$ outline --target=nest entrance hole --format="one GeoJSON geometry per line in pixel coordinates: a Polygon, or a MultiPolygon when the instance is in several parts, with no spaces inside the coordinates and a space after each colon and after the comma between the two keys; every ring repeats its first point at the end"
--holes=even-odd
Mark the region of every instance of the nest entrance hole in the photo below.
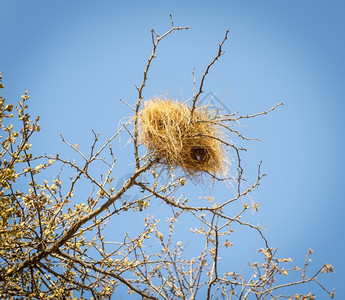
{"type": "Polygon", "coordinates": [[[206,163],[210,160],[210,156],[209,152],[206,148],[199,146],[193,146],[192,148],[191,146],[190,154],[192,158],[193,159],[199,162],[206,163]]]}

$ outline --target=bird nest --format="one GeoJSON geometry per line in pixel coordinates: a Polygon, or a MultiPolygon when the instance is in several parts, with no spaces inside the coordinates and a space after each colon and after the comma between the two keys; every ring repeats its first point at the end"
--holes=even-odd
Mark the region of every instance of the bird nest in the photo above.
{"type": "Polygon", "coordinates": [[[178,101],[155,98],[145,102],[144,106],[139,115],[139,122],[140,126],[139,139],[148,149],[161,163],[174,167],[179,167],[186,171],[188,175],[197,176],[205,172],[214,175],[226,175],[228,171],[228,160],[222,142],[222,132],[218,124],[214,119],[215,114],[211,112],[205,107],[199,107],[192,112],[190,107],[184,103],[178,101]]]}

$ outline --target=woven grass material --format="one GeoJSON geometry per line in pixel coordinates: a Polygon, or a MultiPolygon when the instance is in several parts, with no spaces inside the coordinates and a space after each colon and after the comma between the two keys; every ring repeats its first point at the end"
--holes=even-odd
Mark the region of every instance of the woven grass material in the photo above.
{"type": "Polygon", "coordinates": [[[142,144],[146,146],[153,156],[157,157],[161,163],[175,167],[181,167],[188,175],[197,176],[205,172],[215,175],[226,175],[228,171],[228,167],[229,163],[221,141],[222,137],[222,132],[219,128],[214,120],[214,113],[208,111],[206,107],[200,107],[195,110],[192,116],[190,107],[182,102],[171,100],[164,100],[159,98],[155,98],[145,102],[144,106],[139,115],[139,119],[140,129],[139,138],[142,144]]]}

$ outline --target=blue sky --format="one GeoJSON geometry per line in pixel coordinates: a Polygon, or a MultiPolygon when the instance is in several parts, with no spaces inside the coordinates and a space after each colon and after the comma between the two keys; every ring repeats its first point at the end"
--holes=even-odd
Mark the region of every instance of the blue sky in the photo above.
{"type": "MultiPolygon", "coordinates": [[[[1,37],[0,42],[0,71],[4,71],[4,95],[8,101],[16,101],[25,90],[29,90],[32,114],[41,116],[42,131],[33,142],[36,151],[49,153],[64,152],[66,147],[59,141],[59,133],[86,150],[92,139],[91,129],[101,132],[103,138],[110,137],[121,119],[132,112],[117,99],[121,98],[132,104],[136,102],[137,93],[134,84],[140,84],[146,61],[151,51],[151,27],[162,33],[170,28],[169,13],[173,14],[175,25],[191,27],[188,31],[174,33],[160,45],[144,93],[146,99],[166,92],[172,97],[188,99],[192,94],[192,72],[194,68],[198,80],[214,55],[227,27],[231,27],[229,38],[224,47],[226,53],[211,71],[205,85],[205,91],[215,93],[219,99],[224,99],[230,110],[244,114],[262,111],[282,101],[286,104],[270,115],[248,122],[243,131],[250,136],[261,138],[261,142],[246,143],[249,152],[243,156],[249,179],[254,178],[258,162],[263,160],[262,168],[267,175],[253,197],[261,206],[257,219],[269,228],[268,236],[272,245],[278,246],[281,253],[302,262],[308,247],[314,249],[313,264],[320,267],[325,261],[335,265],[336,274],[323,278],[328,288],[336,288],[336,299],[344,299],[345,293],[342,289],[344,273],[344,193],[342,189],[344,167],[344,117],[345,49],[343,12],[345,8],[341,1],[281,1],[176,1],[172,2],[154,1],[8,1],[0,0],[1,37]]],[[[122,150],[124,165],[132,161],[130,157],[123,154],[122,150]]],[[[243,238],[238,247],[246,245],[243,238]]]]}

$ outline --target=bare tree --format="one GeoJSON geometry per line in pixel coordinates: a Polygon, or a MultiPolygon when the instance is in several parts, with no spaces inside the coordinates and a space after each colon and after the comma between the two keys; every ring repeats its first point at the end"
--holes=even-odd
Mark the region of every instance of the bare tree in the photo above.
{"type": "MultiPolygon", "coordinates": [[[[233,160],[231,176],[220,176],[216,173],[198,169],[192,174],[142,145],[140,118],[144,100],[144,89],[147,83],[147,76],[161,41],[176,31],[189,29],[185,27],[176,27],[171,17],[171,28],[161,36],[152,29],[152,52],[147,62],[141,84],[137,87],[138,99],[134,106],[129,105],[133,110],[133,115],[120,125],[117,132],[104,143],[100,145],[98,133],[93,132],[94,138],[88,153],[82,152],[78,146],[68,142],[61,136],[63,141],[76,155],[75,160],[68,160],[59,155],[34,155],[30,150],[30,138],[40,130],[38,117],[33,121],[27,111],[29,96],[26,91],[17,105],[5,104],[5,99],[0,97],[1,126],[2,130],[0,160],[0,234],[0,295],[4,299],[109,299],[125,286],[129,294],[136,294],[146,299],[315,299],[315,294],[299,292],[299,286],[312,281],[333,299],[334,293],[323,286],[318,279],[320,273],[333,272],[333,267],[326,263],[316,272],[310,275],[307,270],[312,250],[307,253],[305,263],[302,267],[294,266],[291,259],[276,257],[277,250],[270,246],[263,228],[244,220],[248,211],[257,211],[260,204],[244,200],[258,186],[263,178],[259,165],[256,181],[244,184],[244,170],[241,162],[241,152],[247,150],[232,143],[232,136],[245,142],[251,140],[234,127],[240,122],[273,112],[281,103],[260,113],[242,116],[237,113],[221,114],[211,107],[201,108],[211,111],[207,121],[222,132],[222,136],[203,136],[202,138],[215,139],[233,160]],[[220,266],[221,254],[232,248],[231,233],[235,225],[254,231],[263,242],[257,251],[263,257],[259,261],[250,263],[251,270],[250,275],[235,271],[226,271],[220,266]],[[201,184],[204,179],[229,185],[232,196],[220,200],[209,197],[205,200],[186,196],[185,188],[190,181],[197,181],[201,184]],[[134,145],[133,161],[134,165],[133,172],[119,185],[114,184],[124,171],[119,169],[114,145],[120,135],[129,135],[134,145]],[[186,252],[186,245],[174,238],[175,228],[187,217],[198,225],[192,230],[202,247],[193,249],[192,255],[186,252]],[[158,220],[153,214],[144,217],[142,229],[137,227],[134,234],[126,230],[125,218],[142,218],[141,212],[162,204],[170,208],[171,215],[167,222],[158,220]],[[287,275],[293,272],[301,273],[298,281],[288,281],[287,275]],[[114,241],[109,233],[109,226],[122,237],[114,241]],[[49,182],[48,169],[57,170],[55,178],[49,182]],[[129,193],[139,190],[136,197],[126,197],[129,193]],[[286,292],[290,286],[295,286],[295,293],[286,292]]],[[[200,110],[199,99],[209,70],[224,53],[223,46],[228,37],[228,29],[212,61],[208,65],[197,88],[194,79],[193,94],[189,108],[191,123],[195,121],[200,110]]]]}

